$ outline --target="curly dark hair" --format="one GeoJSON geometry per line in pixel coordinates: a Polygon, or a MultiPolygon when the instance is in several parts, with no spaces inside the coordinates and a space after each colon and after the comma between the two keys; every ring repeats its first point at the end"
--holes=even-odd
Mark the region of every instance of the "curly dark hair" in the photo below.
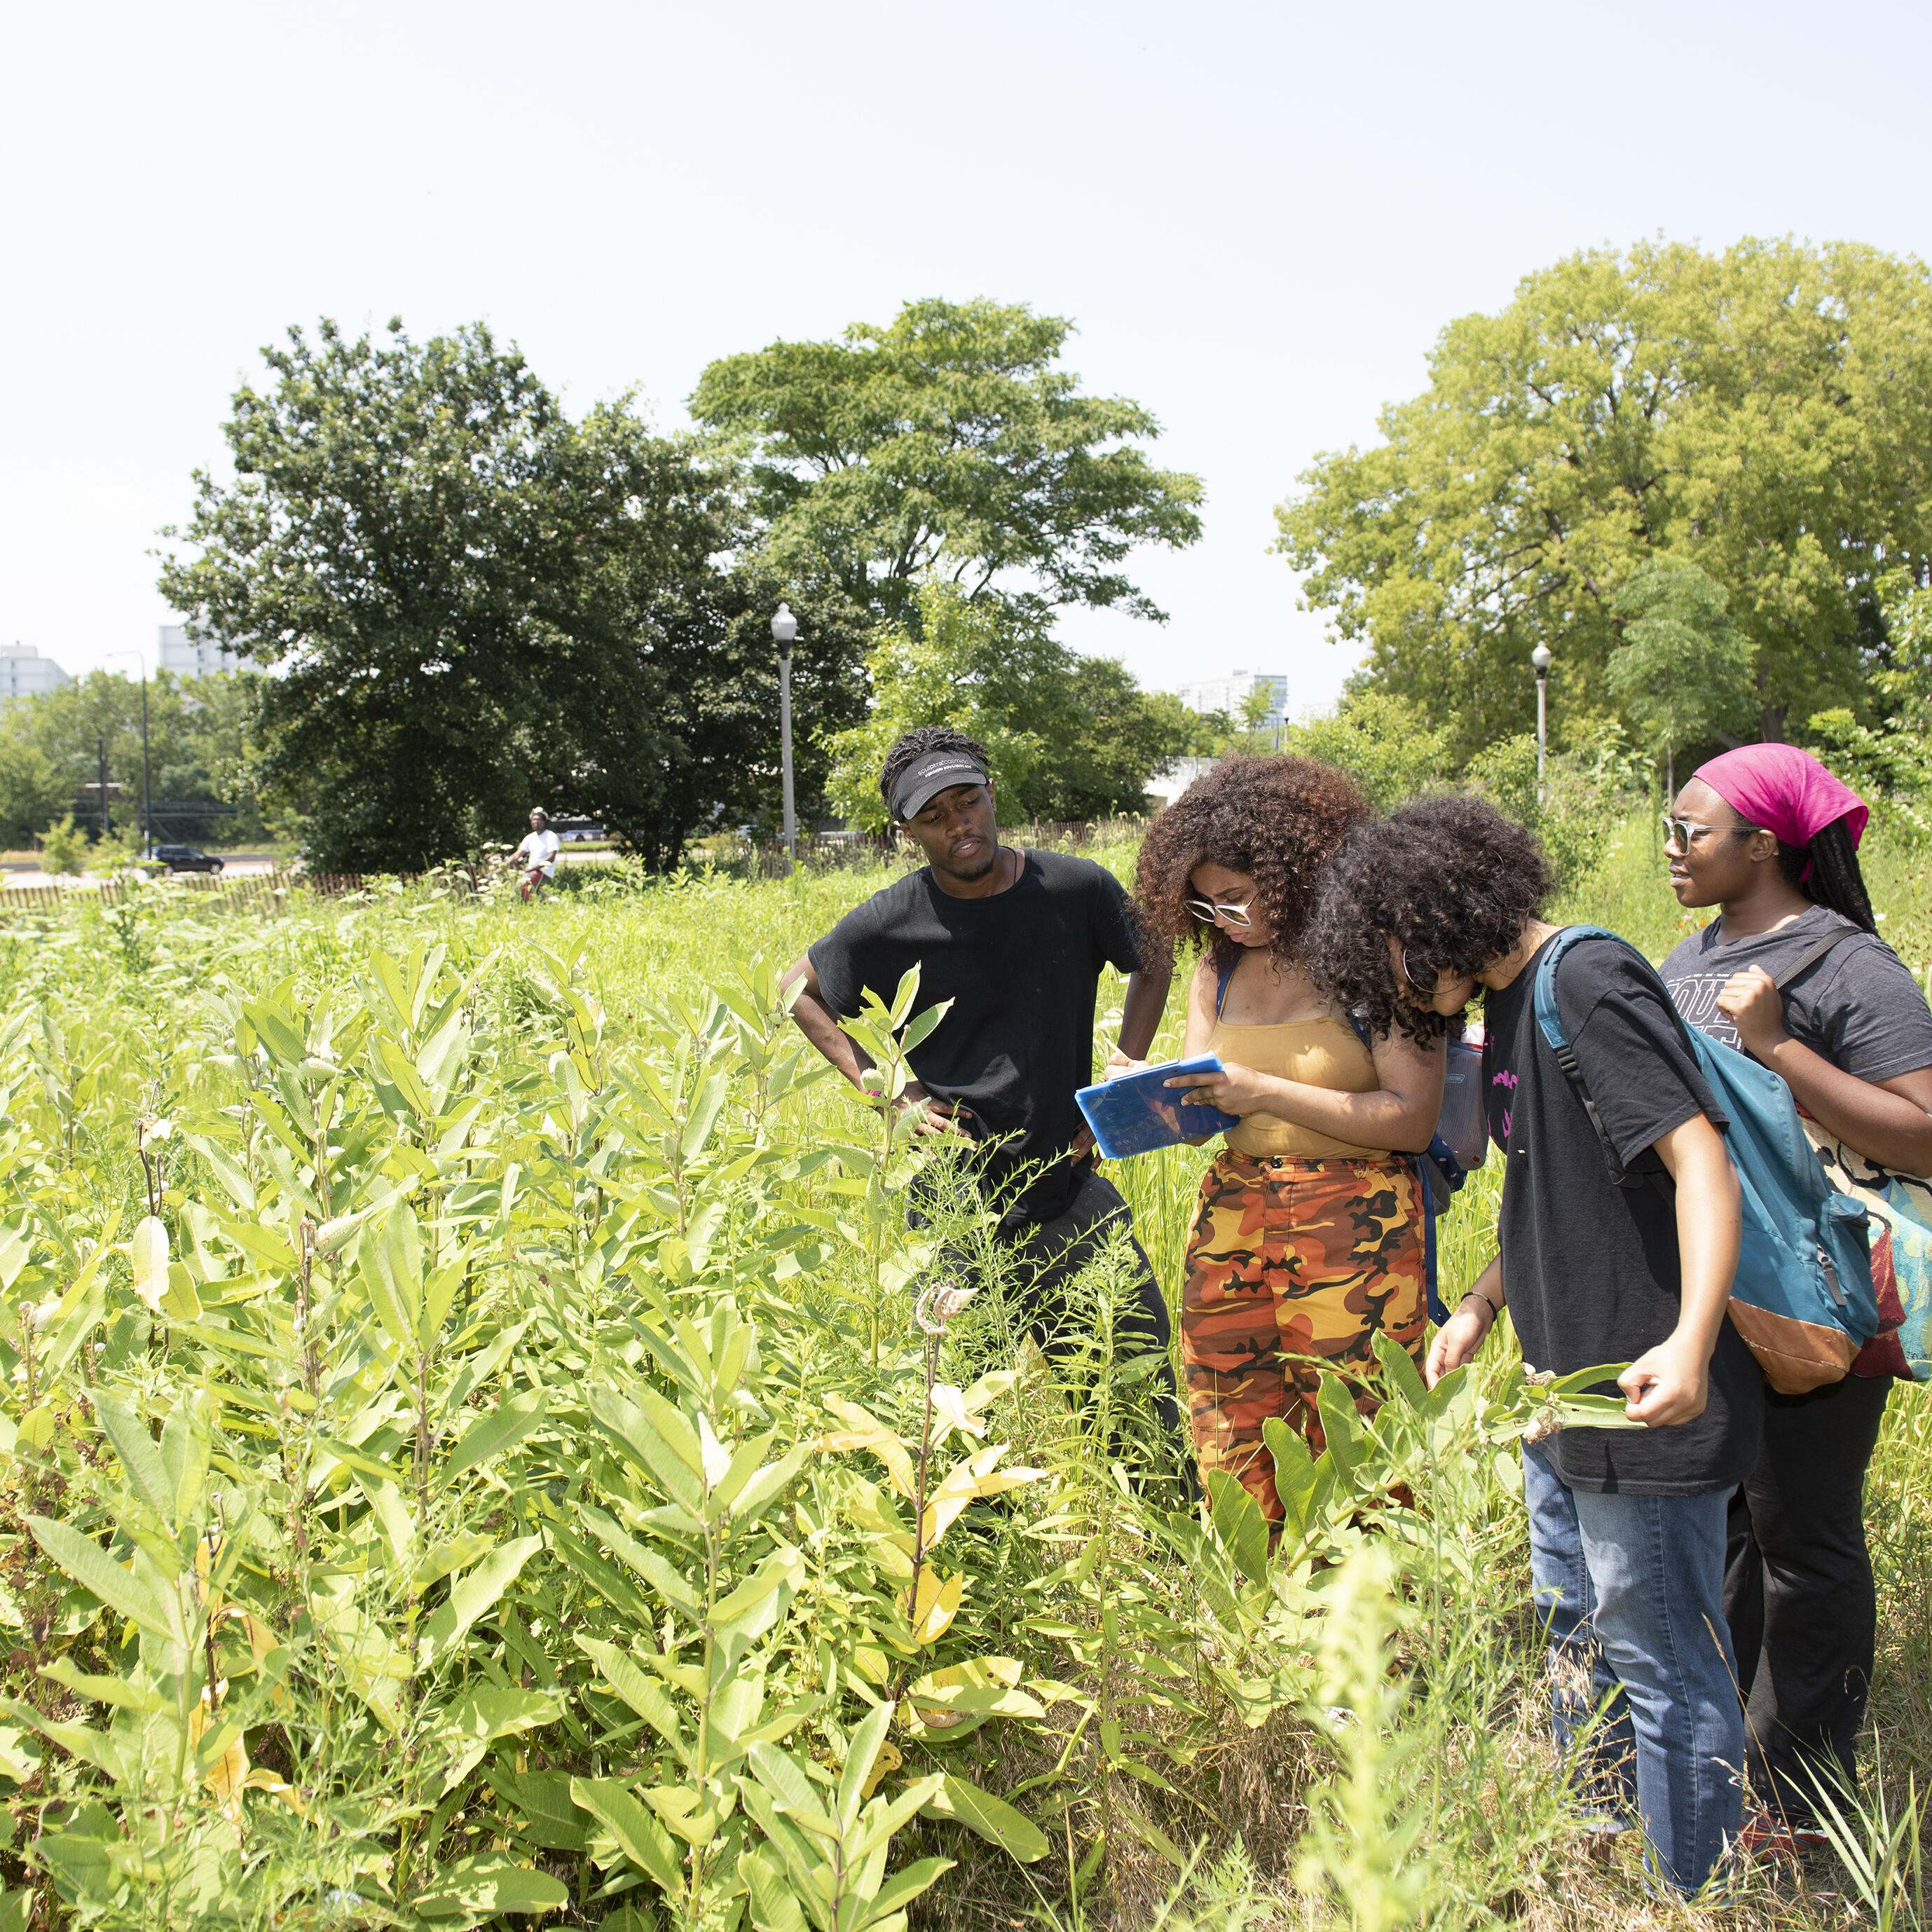
{"type": "Polygon", "coordinates": [[[1426,797],[1351,832],[1327,871],[1323,890],[1303,940],[1305,970],[1379,1036],[1398,1028],[1420,1043],[1442,1035],[1456,1024],[1400,995],[1387,941],[1395,938],[1418,976],[1474,975],[1512,949],[1548,898],[1555,880],[1535,836],[1474,795],[1447,793],[1426,797]]]}
{"type": "Polygon", "coordinates": [[[1246,874],[1256,880],[1258,899],[1272,928],[1271,952],[1285,963],[1297,960],[1323,868],[1349,830],[1371,818],[1371,806],[1351,778],[1323,763],[1295,754],[1268,757],[1230,756],[1198,778],[1150,824],[1138,856],[1136,899],[1145,926],[1171,947],[1213,946],[1216,961],[1224,963],[1236,951],[1233,944],[1187,910],[1190,874],[1203,862],[1246,874]]]}
{"type": "Polygon", "coordinates": [[[900,776],[913,761],[932,752],[950,752],[970,757],[991,776],[991,763],[983,747],[965,734],[947,727],[932,726],[916,728],[903,733],[889,750],[882,766],[878,788],[890,816],[892,812],[892,792],[900,776]]]}

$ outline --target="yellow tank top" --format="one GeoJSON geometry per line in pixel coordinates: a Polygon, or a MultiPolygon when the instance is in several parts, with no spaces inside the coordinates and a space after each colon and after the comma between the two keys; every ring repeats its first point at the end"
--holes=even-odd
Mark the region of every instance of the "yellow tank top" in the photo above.
{"type": "MultiPolygon", "coordinates": [[[[1338,1014],[1311,1021],[1262,1024],[1230,1024],[1217,1018],[1204,1049],[1224,1059],[1270,1076],[1344,1092],[1373,1092],[1380,1084],[1370,1054],[1345,1017],[1338,1014]]],[[[1288,1156],[1303,1159],[1385,1158],[1388,1150],[1358,1147],[1263,1112],[1244,1117],[1225,1137],[1230,1148],[1253,1157],[1288,1156]]]]}

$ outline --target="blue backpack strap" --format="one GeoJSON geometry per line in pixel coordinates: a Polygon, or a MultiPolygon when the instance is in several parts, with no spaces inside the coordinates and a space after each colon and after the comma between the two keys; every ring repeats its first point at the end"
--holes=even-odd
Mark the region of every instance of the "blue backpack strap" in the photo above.
{"type": "Polygon", "coordinates": [[[1580,926],[1564,928],[1549,946],[1539,967],[1533,992],[1534,1014],[1540,1030],[1582,1106],[1599,1141],[1612,1186],[1628,1185],[1628,1172],[1585,1082],[1573,1047],[1565,1032],[1556,991],[1556,974],[1562,958],[1575,942],[1588,938],[1609,938],[1629,951],[1634,951],[1620,936],[1598,926],[1580,926]]]}
{"type": "Polygon", "coordinates": [[[1234,959],[1220,969],[1215,1007],[1215,1016],[1218,1019],[1220,1016],[1225,1002],[1226,995],[1234,972],[1238,970],[1240,962],[1238,955],[1234,959]]]}

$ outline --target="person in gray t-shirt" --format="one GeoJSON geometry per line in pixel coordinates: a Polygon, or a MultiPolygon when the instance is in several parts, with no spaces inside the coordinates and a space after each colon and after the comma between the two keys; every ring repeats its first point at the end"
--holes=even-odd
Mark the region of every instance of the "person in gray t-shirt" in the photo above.
{"type": "Polygon", "coordinates": [[[1745,1050],[1736,1020],[1720,1004],[1720,995],[1734,978],[1756,968],[1775,982],[1794,975],[1783,991],[1783,1025],[1790,1036],[1841,1070],[1870,1084],[1932,1066],[1932,1011],[1916,979],[1883,940],[1826,906],[1810,904],[1804,910],[1771,930],[1727,937],[1723,915],[1674,948],[1660,972],[1685,1021],[1709,1036],[1745,1050]]]}
{"type": "MultiPolygon", "coordinates": [[[[1880,937],[1856,854],[1867,813],[1863,802],[1807,754],[1786,745],[1743,746],[1700,767],[1666,817],[1671,886],[1684,907],[1720,907],[1719,916],[1672,950],[1660,971],[1687,1022],[1748,1054],[1784,1078],[1801,1109],[1850,1149],[1897,1173],[1932,1174],[1932,1011],[1912,974],[1880,937]]],[[[1747,1708],[1749,1772],[1760,1814],[1746,1823],[1746,1840],[1762,1845],[1820,1840],[1814,1806],[1818,1778],[1850,1780],[1874,1657],[1876,1598],[1862,1520],[1863,1486],[1892,1384],[1882,1369],[1796,1396],[1767,1394],[1760,1460],[1732,1500],[1724,1604],[1747,1708]]]]}

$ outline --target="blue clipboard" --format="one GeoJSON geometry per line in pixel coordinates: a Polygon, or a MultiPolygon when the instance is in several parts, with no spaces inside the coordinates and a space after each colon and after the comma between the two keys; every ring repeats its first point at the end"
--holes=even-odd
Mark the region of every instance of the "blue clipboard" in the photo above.
{"type": "Polygon", "coordinates": [[[1218,1057],[1209,1054],[1155,1065],[1137,1073],[1078,1090],[1075,1096],[1103,1157],[1115,1160],[1198,1140],[1238,1126],[1240,1118],[1166,1087],[1165,1082],[1179,1074],[1224,1071],[1218,1057]]]}

